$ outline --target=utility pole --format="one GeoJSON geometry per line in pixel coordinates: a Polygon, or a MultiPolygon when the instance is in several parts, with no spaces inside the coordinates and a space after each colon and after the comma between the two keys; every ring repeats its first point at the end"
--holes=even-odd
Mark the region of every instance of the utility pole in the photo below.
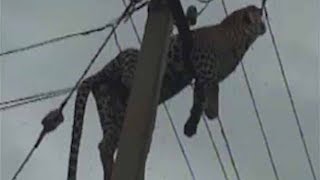
{"type": "Polygon", "coordinates": [[[149,5],[147,23],[146,21],[145,31],[139,57],[132,88],[127,107],[126,114],[118,148],[119,148],[117,157],[112,175],[112,180],[144,180],[144,173],[147,156],[149,152],[153,133],[162,80],[162,77],[167,63],[163,60],[167,52],[167,48],[172,27],[172,20],[170,12],[165,0],[152,0],[149,5]]]}

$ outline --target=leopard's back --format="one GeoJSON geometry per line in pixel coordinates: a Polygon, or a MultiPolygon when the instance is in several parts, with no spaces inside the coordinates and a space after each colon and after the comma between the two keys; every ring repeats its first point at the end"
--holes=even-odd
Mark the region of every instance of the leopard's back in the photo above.
{"type": "MultiPolygon", "coordinates": [[[[160,95],[159,104],[173,97],[183,89],[189,84],[190,84],[193,77],[192,72],[182,57],[182,48],[180,40],[176,36],[172,36],[169,43],[168,50],[165,60],[167,64],[164,74],[160,91],[160,95]]],[[[119,74],[113,76],[119,76],[122,84],[130,91],[131,91],[134,75],[134,74],[138,60],[139,50],[137,49],[129,48],[119,53],[117,57],[104,68],[106,69],[112,67],[114,74],[119,74]]]]}

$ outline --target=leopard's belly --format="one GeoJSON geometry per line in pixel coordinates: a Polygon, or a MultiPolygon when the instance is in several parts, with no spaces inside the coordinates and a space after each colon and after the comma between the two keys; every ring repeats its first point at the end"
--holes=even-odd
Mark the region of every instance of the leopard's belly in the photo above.
{"type": "Polygon", "coordinates": [[[183,90],[186,86],[190,84],[193,78],[190,73],[176,72],[173,76],[169,75],[171,76],[165,74],[162,81],[162,85],[160,93],[159,104],[160,104],[166,101],[174,96],[183,90]]]}

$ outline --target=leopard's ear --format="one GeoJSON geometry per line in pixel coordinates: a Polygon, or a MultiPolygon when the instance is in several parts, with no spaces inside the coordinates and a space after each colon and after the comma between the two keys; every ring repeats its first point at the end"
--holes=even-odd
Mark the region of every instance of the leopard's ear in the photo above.
{"type": "Polygon", "coordinates": [[[252,12],[250,11],[245,11],[243,15],[243,20],[246,24],[250,24],[254,23],[254,16],[252,12]]]}

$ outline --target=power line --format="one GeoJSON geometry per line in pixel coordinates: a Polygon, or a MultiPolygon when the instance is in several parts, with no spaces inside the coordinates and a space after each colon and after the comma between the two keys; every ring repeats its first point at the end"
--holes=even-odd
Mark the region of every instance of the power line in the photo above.
{"type": "Polygon", "coordinates": [[[207,130],[209,137],[209,138],[214,149],[216,153],[217,158],[224,176],[226,180],[230,180],[229,179],[227,175],[226,171],[221,158],[219,151],[213,137],[213,135],[208,124],[207,119],[204,115],[203,118],[203,120],[205,124],[205,126],[207,130]]]}
{"type": "Polygon", "coordinates": [[[62,89],[51,91],[46,92],[42,93],[40,93],[33,95],[25,97],[15,99],[6,101],[0,102],[0,106],[7,105],[19,102],[28,100],[40,97],[49,95],[50,94],[55,93],[69,89],[71,88],[65,88],[63,89],[62,89]]]}
{"type": "MultiPolygon", "coordinates": [[[[128,17],[130,21],[132,27],[136,37],[139,44],[141,45],[142,41],[140,37],[136,26],[133,19],[131,14],[129,15],[128,16],[128,17]]],[[[127,6],[127,4],[125,0],[122,0],[123,5],[126,6],[127,6]]]]}
{"type": "MultiPolygon", "coordinates": [[[[0,102],[0,107],[1,105],[0,111],[9,109],[35,102],[51,98],[62,95],[68,92],[67,89],[71,90],[72,89],[70,86],[69,88],[51,91],[33,95],[8,101],[2,102],[0,102]]],[[[58,37],[45,41],[27,46],[22,48],[10,50],[2,53],[1,52],[0,56],[2,56],[29,50],[53,43],[56,42],[75,37],[80,36],[86,36],[93,33],[105,30],[107,28],[114,28],[114,23],[109,23],[104,26],[97,28],[92,29],[77,33],[68,34],[68,35],[58,37]]],[[[135,32],[138,38],[138,41],[141,42],[135,25],[132,20],[131,16],[133,12],[139,10],[148,4],[148,1],[146,1],[134,8],[133,9],[132,11],[128,13],[128,17],[129,17],[135,32]]],[[[116,44],[119,50],[121,51],[120,45],[118,40],[116,31],[114,29],[114,36],[116,44]]]]}
{"type": "Polygon", "coordinates": [[[209,5],[210,3],[214,1],[215,0],[196,0],[199,2],[205,4],[200,10],[198,13],[198,16],[200,16],[205,10],[209,5]]]}
{"type": "MultiPolygon", "coordinates": [[[[252,102],[256,116],[257,117],[260,129],[261,130],[264,141],[267,151],[272,168],[273,172],[275,176],[276,180],[279,180],[279,178],[275,163],[273,158],[272,154],[267,137],[264,129],[263,125],[257,106],[253,93],[253,91],[250,85],[250,83],[246,72],[245,67],[242,61],[241,62],[241,67],[244,74],[245,80],[252,102]]],[[[222,5],[224,9],[226,15],[228,15],[228,14],[225,2],[226,1],[222,0],[222,5]]]]}
{"type": "Polygon", "coordinates": [[[123,19],[127,16],[128,12],[130,12],[135,9],[133,8],[135,4],[132,2],[130,2],[129,6],[126,7],[124,11],[121,15],[116,21],[117,22],[113,23],[113,27],[111,31],[97,51],[91,60],[89,64],[81,76],[76,83],[76,84],[71,90],[68,95],[61,104],[59,108],[52,111],[47,114],[42,121],[43,126],[44,126],[35,145],[27,156],[25,160],[14,175],[13,179],[15,179],[22,170],[24,166],[27,162],[36,148],[39,146],[43,138],[47,133],[56,129],[59,124],[63,121],[63,118],[62,111],[65,106],[75,90],[76,90],[82,80],[88,71],[99,55],[115,31],[116,29],[120,24],[123,19]]]}
{"type": "Polygon", "coordinates": [[[107,24],[103,26],[101,26],[97,28],[92,29],[76,33],[73,33],[58,37],[41,42],[34,44],[29,45],[21,48],[11,50],[0,53],[0,56],[3,56],[16,53],[25,51],[40,47],[46,45],[50,44],[64,40],[81,36],[87,36],[93,33],[99,32],[105,30],[106,28],[113,27],[113,23],[109,24],[107,24]]]}
{"type": "Polygon", "coordinates": [[[187,165],[190,173],[192,177],[193,180],[196,180],[195,175],[192,169],[191,164],[186,153],[184,149],[184,147],[181,140],[180,139],[175,126],[173,122],[173,120],[167,106],[164,103],[164,107],[169,119],[170,123],[175,135],[179,145],[181,151],[183,155],[187,165]]]}
{"type": "Polygon", "coordinates": [[[51,91],[43,93],[36,94],[34,95],[16,99],[2,102],[0,102],[0,111],[3,111],[8,110],[12,108],[14,108],[31,103],[32,103],[45,100],[51,98],[52,98],[63,95],[71,91],[72,88],[68,87],[70,88],[67,88],[56,90],[51,91]]]}
{"type": "MultiPolygon", "coordinates": [[[[60,41],[77,37],[82,36],[87,36],[93,33],[99,32],[104,30],[108,28],[112,28],[114,24],[115,23],[108,23],[108,24],[95,28],[89,30],[81,31],[83,32],[71,33],[66,35],[53,38],[48,40],[33,44],[20,48],[10,50],[3,52],[0,53],[0,57],[3,56],[17,53],[29,50],[40,47],[50,44],[55,43],[60,41]]],[[[137,11],[146,6],[149,2],[147,1],[145,2],[144,2],[130,10],[126,16],[130,14],[130,15],[136,11],[137,11]]]]}
{"type": "Polygon", "coordinates": [[[237,179],[237,180],[241,180],[237,166],[235,162],[234,157],[232,152],[231,147],[225,132],[224,127],[222,123],[222,121],[220,117],[218,116],[217,118],[221,131],[222,136],[225,142],[227,149],[230,159],[231,163],[236,175],[237,179]]]}
{"type": "Polygon", "coordinates": [[[18,175],[20,174],[24,167],[27,162],[28,162],[35,150],[38,146],[40,141],[43,137],[44,134],[42,133],[40,133],[40,135],[38,139],[28,154],[25,159],[20,166],[14,175],[12,179],[12,180],[16,180],[18,175]]]}
{"type": "Polygon", "coordinates": [[[304,136],[300,121],[295,105],[291,91],[289,85],[285,72],[281,58],[279,50],[276,43],[275,37],[273,33],[267,10],[266,6],[264,9],[265,11],[266,19],[269,31],[274,48],[275,52],[279,65],[280,69],[283,79],[290,102],[292,109],[296,122],[303,145],[305,153],[307,157],[308,164],[309,164],[312,175],[314,180],[317,180],[315,172],[311,159],[306,142],[304,136]]]}
{"type": "Polygon", "coordinates": [[[117,47],[119,52],[123,51],[122,50],[121,46],[120,45],[116,31],[115,29],[114,33],[114,37],[115,43],[117,47]]]}
{"type": "Polygon", "coordinates": [[[115,31],[118,26],[119,26],[121,21],[125,18],[130,10],[134,5],[135,4],[131,3],[126,8],[122,14],[116,21],[114,24],[112,29],[108,36],[107,36],[105,40],[101,45],[98,50],[93,57],[87,67],[84,71],[82,75],[80,77],[71,91],[62,103],[61,102],[60,109],[63,109],[73,94],[80,84],[82,80],[85,76],[97,58],[104,48],[115,31]]]}

